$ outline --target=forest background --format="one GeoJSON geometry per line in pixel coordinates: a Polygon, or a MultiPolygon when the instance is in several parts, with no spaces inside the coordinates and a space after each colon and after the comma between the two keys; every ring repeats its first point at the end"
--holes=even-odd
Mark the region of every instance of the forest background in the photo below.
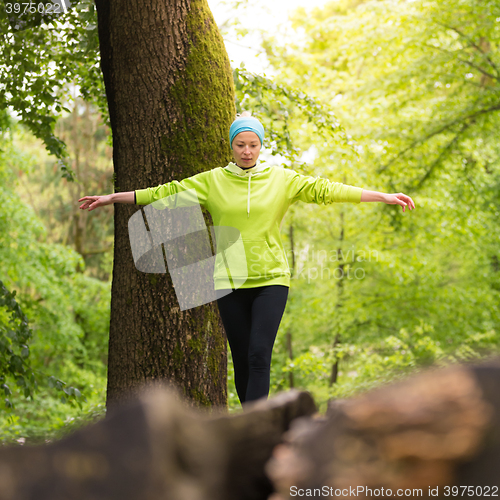
{"type": "MultiPolygon", "coordinates": [[[[383,192],[403,192],[413,198],[417,209],[411,212],[379,203],[327,205],[293,204],[280,228],[293,275],[289,299],[273,351],[271,394],[293,387],[310,391],[323,412],[329,399],[347,397],[434,365],[477,360],[500,350],[500,245],[500,174],[498,130],[500,125],[500,4],[487,0],[392,1],[337,0],[311,10],[297,9],[288,25],[259,31],[259,46],[255,47],[255,33],[245,25],[245,13],[265,8],[263,3],[235,0],[227,3],[229,16],[218,24],[223,36],[254,47],[266,59],[266,70],[259,75],[240,64],[233,67],[238,111],[248,109],[265,123],[267,138],[262,158],[311,175],[383,192]]],[[[28,84],[25,95],[9,95],[10,75],[0,68],[0,191],[0,294],[0,385],[5,397],[0,414],[0,441],[52,440],[78,425],[104,415],[114,230],[112,206],[91,213],[80,211],[77,200],[87,194],[106,194],[114,191],[110,130],[105,104],[91,100],[83,77],[62,90],[65,98],[53,131],[67,146],[66,156],[61,159],[62,144],[55,141],[50,155],[39,137],[9,111],[8,100],[23,99],[36,105],[44,90],[28,84]],[[31,398],[28,375],[7,372],[8,355],[48,377],[31,398]]],[[[50,47],[57,63],[58,48],[71,41],[80,57],[78,72],[93,73],[97,87],[101,74],[90,55],[96,52],[96,16],[91,2],[79,3],[79,26],[50,47]]],[[[230,357],[228,365],[229,409],[238,408],[230,357]]],[[[33,66],[44,60],[45,45],[35,43],[33,66]]],[[[9,29],[2,26],[1,51],[9,50],[9,29]]]]}

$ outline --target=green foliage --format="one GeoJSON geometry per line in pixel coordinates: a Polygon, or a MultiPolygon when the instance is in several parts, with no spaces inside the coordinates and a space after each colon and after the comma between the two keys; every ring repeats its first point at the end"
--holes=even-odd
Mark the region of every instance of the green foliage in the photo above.
{"type": "Polygon", "coordinates": [[[63,102],[68,95],[67,89],[69,85],[78,85],[84,98],[95,100],[99,105],[104,117],[107,117],[107,107],[99,62],[97,27],[95,7],[91,0],[83,0],[61,17],[57,16],[46,16],[42,19],[38,16],[29,16],[30,21],[22,30],[13,28],[7,20],[8,15],[5,8],[0,10],[0,56],[2,63],[0,70],[0,109],[12,108],[35,136],[43,140],[48,151],[59,159],[59,165],[64,178],[74,182],[74,173],[69,164],[66,144],[54,134],[55,123],[64,111],[70,112],[63,102]]]}
{"type": "MultiPolygon", "coordinates": [[[[283,162],[308,174],[383,192],[407,192],[417,204],[416,211],[402,213],[400,207],[377,204],[323,206],[293,205],[281,225],[290,263],[296,261],[290,295],[273,353],[271,380],[272,392],[289,388],[291,374],[295,387],[311,391],[323,411],[329,398],[347,397],[432,366],[482,359],[500,350],[499,188],[500,168],[498,143],[500,14],[497,2],[473,0],[416,1],[410,2],[342,0],[330,3],[308,15],[299,10],[294,18],[295,30],[287,40],[267,33],[263,44],[276,76],[251,75],[244,67],[233,69],[237,112],[247,109],[264,122],[267,148],[283,162]],[[332,367],[338,361],[337,383],[330,385],[332,367]],[[293,354],[286,341],[285,333],[291,333],[293,354]],[[288,233],[291,225],[295,231],[293,245],[288,233]]],[[[27,175],[26,188],[55,184],[42,160],[29,160],[27,138],[22,136],[22,149],[3,144],[0,171],[0,274],[7,290],[16,290],[16,303],[31,325],[29,337],[20,315],[11,323],[14,296],[5,291],[0,313],[1,367],[14,366],[26,372],[9,373],[9,400],[16,404],[7,417],[0,417],[3,441],[25,438],[51,439],[90,420],[103,417],[110,293],[109,273],[100,272],[103,282],[91,277],[92,261],[70,236],[64,219],[72,220],[63,207],[79,197],[76,191],[68,195],[66,180],[44,196],[51,201],[45,206],[40,199],[28,207],[29,190],[6,188],[14,185],[16,176],[27,175]],[[39,384],[36,404],[25,396],[23,382],[16,386],[16,377],[23,376],[25,386],[32,382],[27,373],[51,373],[45,385],[39,384]],[[54,389],[67,399],[87,395],[79,409],[55,398],[54,389]],[[15,355],[25,364],[10,363],[15,355]]],[[[78,84],[85,99],[97,103],[107,123],[107,109],[99,67],[95,9],[87,0],[71,11],[68,25],[33,26],[20,33],[2,27],[1,51],[6,65],[0,68],[0,128],[5,135],[13,132],[5,107],[12,106],[37,137],[44,139],[50,153],[68,161],[67,153],[76,158],[89,147],[62,139],[86,128],[73,114],[62,119],[69,83],[78,84]]],[[[93,241],[103,243],[112,238],[112,219],[103,217],[87,227],[93,241]]],[[[83,176],[95,159],[86,157],[77,176],[86,187],[106,192],[106,181],[92,182],[83,176]]],[[[231,357],[228,352],[229,407],[238,408],[231,357]]],[[[190,78],[197,79],[197,51],[192,54],[190,78]]],[[[200,107],[189,120],[204,116],[200,107]]],[[[107,266],[111,268],[112,253],[107,252],[107,266]]],[[[106,179],[105,168],[95,178],[106,179]]],[[[238,0],[237,7],[247,6],[247,2],[238,0]]],[[[235,27],[243,37],[246,28],[235,27]]]]}
{"type": "MultiPolygon", "coordinates": [[[[36,373],[31,367],[28,359],[30,355],[29,342],[32,336],[32,331],[28,326],[28,320],[15,299],[16,291],[10,293],[0,280],[0,307],[5,307],[7,313],[11,314],[7,325],[4,318],[0,317],[0,386],[6,396],[12,395],[12,391],[8,384],[9,379],[13,380],[22,391],[25,397],[34,400],[34,395],[37,390],[41,373],[36,373]]],[[[63,387],[67,384],[53,376],[48,377],[47,383],[49,387],[60,391],[60,397],[62,402],[70,401],[75,402],[81,407],[81,401],[87,400],[76,387],[63,387]]],[[[4,406],[8,409],[14,408],[14,404],[6,397],[4,406]]]]}
{"type": "MultiPolygon", "coordinates": [[[[12,378],[18,386],[23,388],[25,397],[30,397],[36,388],[36,383],[34,374],[30,367],[27,359],[30,353],[28,343],[32,333],[28,327],[27,319],[20,308],[15,299],[15,294],[8,291],[0,280],[0,307],[5,307],[10,316],[9,323],[13,323],[14,328],[9,328],[3,317],[0,323],[0,368],[1,366],[0,378],[1,386],[6,396],[9,396],[12,392],[9,386],[6,382],[7,377],[12,378]]],[[[10,409],[13,405],[8,398],[5,398],[5,406],[10,409]]]]}
{"type": "Polygon", "coordinates": [[[31,208],[24,204],[15,191],[17,169],[24,170],[30,157],[20,153],[13,141],[4,135],[0,155],[0,194],[2,201],[0,208],[0,275],[2,279],[0,290],[0,373],[2,393],[7,396],[4,405],[8,411],[0,413],[1,441],[8,442],[20,439],[39,439],[58,434],[68,422],[79,421],[89,411],[102,411],[106,378],[107,335],[109,324],[109,308],[110,290],[109,283],[103,283],[78,271],[84,269],[83,258],[68,247],[50,242],[44,225],[31,208]]]}
{"type": "Polygon", "coordinates": [[[345,153],[335,142],[325,141],[304,124],[300,113],[290,113],[286,120],[297,152],[314,151],[306,172],[375,191],[408,193],[416,203],[416,210],[403,214],[399,207],[375,204],[323,207],[296,205],[288,213],[281,228],[291,262],[292,243],[288,237],[290,225],[294,228],[293,250],[297,267],[287,308],[273,353],[272,382],[274,391],[288,387],[291,372],[296,386],[312,391],[324,405],[329,397],[344,397],[430,366],[482,358],[500,350],[500,330],[498,192],[500,173],[499,153],[495,131],[498,127],[499,12],[497,3],[468,0],[461,2],[407,2],[346,0],[330,3],[308,14],[299,9],[293,19],[295,30],[290,34],[265,35],[264,47],[276,75],[272,83],[302,89],[330,107],[356,143],[359,161],[345,153]],[[289,355],[284,333],[290,330],[293,341],[293,360],[289,355]],[[329,385],[333,363],[339,361],[337,383],[329,385]]]}
{"type": "Polygon", "coordinates": [[[334,112],[323,103],[304,92],[285,84],[276,83],[267,77],[251,73],[243,67],[233,69],[237,113],[241,113],[245,107],[252,110],[253,114],[263,122],[266,132],[264,146],[270,149],[273,156],[280,155],[290,163],[300,164],[300,148],[294,146],[290,125],[291,119],[306,119],[312,126],[312,131],[326,140],[332,140],[338,148],[344,148],[344,156],[351,156],[357,153],[354,141],[337,119],[334,112]]]}
{"type": "Polygon", "coordinates": [[[67,145],[71,163],[77,178],[76,182],[71,183],[60,176],[55,159],[40,147],[40,142],[22,124],[16,124],[12,131],[14,142],[17,146],[7,160],[11,168],[17,173],[18,181],[16,191],[24,202],[29,205],[36,214],[43,222],[47,236],[47,241],[65,246],[70,245],[85,261],[86,274],[104,281],[109,281],[112,267],[114,233],[113,228],[113,206],[106,207],[101,210],[90,213],[80,210],[78,201],[82,196],[90,194],[106,194],[113,191],[112,178],[112,150],[107,144],[108,130],[103,123],[96,106],[76,97],[72,106],[71,114],[58,120],[56,128],[57,134],[67,145]]]}
{"type": "Polygon", "coordinates": [[[294,41],[278,47],[272,37],[268,37],[265,46],[273,64],[288,81],[295,80],[295,85],[315,90],[319,95],[336,102],[339,116],[348,125],[353,136],[362,141],[367,160],[377,165],[376,172],[393,185],[412,192],[422,188],[432,177],[452,171],[462,178],[471,165],[481,168],[496,157],[497,145],[489,132],[498,118],[499,104],[498,100],[499,70],[498,43],[500,34],[497,20],[500,12],[497,3],[469,0],[458,3],[452,0],[441,2],[394,2],[390,1],[364,2],[346,0],[329,4],[307,16],[300,10],[294,18],[295,28],[305,30],[300,45],[294,41]]]}

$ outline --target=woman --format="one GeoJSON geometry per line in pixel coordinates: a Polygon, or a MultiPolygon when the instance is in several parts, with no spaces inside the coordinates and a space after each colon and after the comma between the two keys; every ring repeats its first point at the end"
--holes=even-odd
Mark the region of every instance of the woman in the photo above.
{"type": "Polygon", "coordinates": [[[330,181],[324,178],[301,175],[290,169],[259,163],[258,159],[264,138],[264,129],[259,120],[245,112],[231,124],[229,135],[235,161],[226,166],[205,171],[180,181],[173,181],[156,187],[102,196],[85,196],[78,201],[85,201],[79,208],[92,210],[113,203],[125,203],[145,205],[187,189],[195,189],[200,203],[211,213],[214,226],[238,228],[240,245],[229,245],[227,251],[233,250],[232,259],[222,261],[218,251],[214,274],[215,289],[223,291],[217,302],[233,358],[236,390],[241,403],[267,397],[269,392],[271,355],[278,328],[286,305],[290,283],[290,270],[280,237],[280,224],[289,206],[297,201],[320,203],[347,202],[355,203],[380,201],[389,204],[398,204],[411,210],[415,205],[410,197],[402,193],[386,194],[330,181]],[[246,258],[245,265],[239,250],[243,250],[246,258]]]}

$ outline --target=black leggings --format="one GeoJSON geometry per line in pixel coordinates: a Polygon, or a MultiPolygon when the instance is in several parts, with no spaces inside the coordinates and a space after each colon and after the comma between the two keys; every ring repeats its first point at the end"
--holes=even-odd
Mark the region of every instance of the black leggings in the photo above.
{"type": "Polygon", "coordinates": [[[289,291],[289,287],[282,285],[269,285],[258,287],[237,289],[216,300],[229,343],[233,360],[236,390],[241,403],[258,399],[269,395],[270,379],[270,370],[272,351],[278,328],[284,312],[289,291]]]}

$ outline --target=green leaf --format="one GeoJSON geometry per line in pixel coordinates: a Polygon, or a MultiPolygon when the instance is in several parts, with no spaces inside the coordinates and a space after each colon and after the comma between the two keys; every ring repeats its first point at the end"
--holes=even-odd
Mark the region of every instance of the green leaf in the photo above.
{"type": "Polygon", "coordinates": [[[48,379],[48,386],[51,388],[55,388],[56,386],[56,380],[55,376],[50,376],[48,379]]]}

